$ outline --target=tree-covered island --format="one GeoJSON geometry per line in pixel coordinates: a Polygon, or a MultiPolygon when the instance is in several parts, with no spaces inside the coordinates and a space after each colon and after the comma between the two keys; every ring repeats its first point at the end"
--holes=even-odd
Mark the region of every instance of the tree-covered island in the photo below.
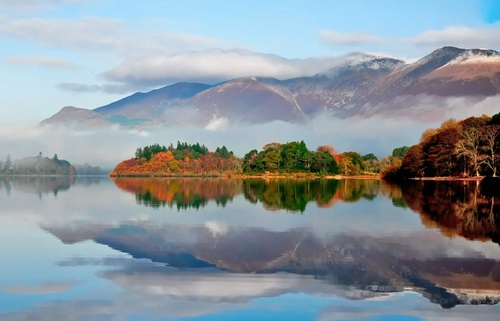
{"type": "Polygon", "coordinates": [[[59,158],[56,153],[52,158],[46,157],[40,152],[37,156],[30,157],[26,157],[13,161],[10,155],[7,155],[5,162],[0,161],[0,175],[38,175],[42,176],[47,175],[76,175],[76,169],[69,161],[59,158]]]}
{"type": "Polygon", "coordinates": [[[372,153],[363,156],[353,151],[338,153],[332,146],[320,146],[315,150],[309,150],[303,141],[295,141],[282,144],[274,142],[266,144],[260,151],[255,149],[246,153],[242,159],[237,157],[224,146],[218,148],[214,151],[209,151],[205,145],[184,143],[178,142],[176,146],[172,144],[168,147],[157,144],[143,147],[137,149],[134,157],[119,163],[112,172],[110,176],[260,176],[264,175],[285,176],[328,176],[343,175],[347,176],[364,175],[377,176],[383,168],[391,164],[392,156],[380,160],[372,153]]]}
{"type": "Polygon", "coordinates": [[[263,146],[260,151],[255,149],[248,152],[240,159],[224,146],[217,147],[215,151],[209,151],[207,147],[198,143],[192,144],[177,142],[176,147],[172,144],[168,147],[157,144],[138,148],[134,157],[119,163],[111,173],[111,176],[267,176],[336,177],[358,176],[382,177],[391,180],[401,180],[415,178],[452,177],[456,178],[490,176],[498,176],[500,163],[500,113],[491,117],[484,115],[480,117],[472,117],[459,121],[452,119],[445,121],[438,129],[428,129],[423,133],[419,143],[411,147],[405,146],[395,148],[392,154],[379,160],[373,153],[362,155],[354,151],[339,153],[331,146],[324,145],[310,151],[303,140],[284,143],[271,142],[263,146]]]}
{"type": "Polygon", "coordinates": [[[30,157],[24,157],[20,159],[13,160],[9,153],[6,157],[4,161],[0,160],[0,176],[97,176],[108,175],[110,171],[101,169],[99,166],[93,166],[87,163],[81,164],[73,164],[68,161],[69,160],[61,159],[56,153],[52,158],[43,156],[42,152],[39,152],[38,155],[30,157]]]}

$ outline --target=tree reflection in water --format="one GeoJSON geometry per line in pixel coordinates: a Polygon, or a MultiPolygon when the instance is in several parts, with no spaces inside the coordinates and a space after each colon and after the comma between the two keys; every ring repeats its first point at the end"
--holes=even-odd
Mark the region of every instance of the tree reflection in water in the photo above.
{"type": "Polygon", "coordinates": [[[209,201],[213,200],[220,206],[225,207],[228,202],[231,202],[234,196],[241,193],[241,181],[237,180],[217,179],[179,178],[180,179],[162,178],[113,178],[114,183],[122,190],[135,194],[137,203],[149,207],[158,208],[167,206],[171,208],[174,206],[179,210],[190,208],[198,209],[206,206],[209,201]]]}
{"type": "Polygon", "coordinates": [[[52,194],[56,197],[59,192],[68,190],[76,181],[76,176],[7,176],[3,177],[0,177],[0,190],[4,189],[8,195],[12,189],[20,190],[26,193],[35,194],[40,198],[45,194],[52,194]]]}
{"type": "Polygon", "coordinates": [[[113,178],[114,183],[122,190],[135,194],[138,203],[149,207],[159,208],[167,206],[179,209],[193,208],[198,209],[205,206],[212,200],[223,207],[237,195],[243,194],[245,199],[252,203],[262,203],[267,210],[278,210],[283,209],[293,213],[304,213],[308,202],[315,202],[320,208],[330,208],[339,200],[347,202],[356,202],[363,198],[371,201],[379,194],[382,183],[378,180],[278,180],[248,179],[242,180],[236,179],[164,178],[113,178]]]}
{"type": "Polygon", "coordinates": [[[498,198],[482,196],[478,181],[418,181],[399,186],[376,180],[289,180],[239,179],[147,178],[117,178],[113,181],[120,189],[135,194],[138,204],[156,208],[176,206],[177,210],[191,208],[198,209],[207,205],[208,201],[214,201],[218,205],[224,207],[237,195],[242,194],[246,200],[254,204],[261,203],[265,209],[272,211],[285,210],[290,213],[304,213],[309,202],[315,202],[319,208],[332,208],[338,201],[349,202],[356,202],[362,199],[372,200],[379,195],[391,199],[395,207],[409,208],[420,214],[423,224],[428,227],[439,228],[443,234],[450,237],[461,236],[471,240],[491,240],[500,243],[500,205],[498,198]]]}
{"type": "Polygon", "coordinates": [[[479,185],[479,181],[420,181],[402,186],[403,197],[406,203],[413,210],[420,214],[424,225],[439,228],[443,234],[450,237],[461,236],[471,240],[479,240],[484,241],[491,240],[500,244],[500,204],[497,197],[485,197],[480,192],[479,185]]]}

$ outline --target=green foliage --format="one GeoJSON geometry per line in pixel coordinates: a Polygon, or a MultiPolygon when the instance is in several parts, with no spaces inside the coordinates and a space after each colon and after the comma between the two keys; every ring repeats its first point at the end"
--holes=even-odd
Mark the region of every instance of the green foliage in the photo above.
{"type": "Polygon", "coordinates": [[[345,152],[341,155],[345,158],[346,157],[350,158],[351,161],[354,166],[359,166],[359,170],[364,171],[364,160],[362,156],[358,153],[353,151],[348,151],[350,152],[345,152]]]}
{"type": "Polygon", "coordinates": [[[492,117],[489,123],[491,125],[500,125],[500,112],[496,114],[492,116],[492,117]]]}
{"type": "Polygon", "coordinates": [[[331,155],[327,152],[322,152],[318,151],[314,153],[313,154],[313,159],[311,167],[311,171],[322,174],[331,173],[337,174],[339,172],[337,163],[333,157],[332,155],[331,155]]]}
{"type": "Polygon", "coordinates": [[[360,154],[356,152],[351,151],[349,152],[345,152],[341,154],[341,161],[339,165],[340,171],[343,175],[358,175],[365,171],[365,162],[360,154]]]}
{"type": "Polygon", "coordinates": [[[403,197],[392,198],[392,203],[394,207],[404,208],[408,208],[408,206],[405,201],[403,197]]]}
{"type": "Polygon", "coordinates": [[[373,153],[370,153],[363,156],[362,155],[364,167],[365,172],[372,173],[380,173],[382,167],[381,163],[378,159],[373,153]]]}
{"type": "Polygon", "coordinates": [[[243,191],[246,199],[253,203],[260,202],[270,209],[285,209],[291,212],[298,212],[303,213],[308,202],[314,201],[320,206],[328,204],[332,199],[336,192],[338,187],[338,180],[309,180],[305,181],[285,180],[274,180],[270,182],[266,182],[262,180],[252,180],[243,180],[243,191]]]}
{"type": "Polygon", "coordinates": [[[404,158],[410,147],[406,146],[401,146],[403,147],[400,147],[393,149],[392,156],[398,158],[402,160],[404,158]]]}
{"type": "MultiPolygon", "coordinates": [[[[210,152],[207,147],[198,143],[194,144],[189,144],[186,142],[182,142],[182,143],[178,141],[175,147],[172,143],[168,148],[165,145],[161,146],[157,143],[149,146],[141,147],[137,148],[135,155],[135,159],[139,159],[144,158],[149,161],[156,154],[162,152],[171,151],[176,160],[184,159],[186,157],[193,159],[199,159],[201,155],[205,155],[210,152]]],[[[234,153],[230,151],[224,146],[217,148],[215,152],[216,156],[226,159],[234,157],[234,153]]]]}
{"type": "Polygon", "coordinates": [[[166,147],[164,146],[160,146],[159,144],[155,143],[155,144],[148,146],[143,147],[145,148],[137,148],[136,152],[135,153],[135,158],[137,159],[144,158],[148,160],[148,161],[151,160],[152,156],[160,152],[164,152],[167,151],[166,147]]]}
{"type": "Polygon", "coordinates": [[[279,152],[273,148],[269,148],[264,151],[264,152],[262,161],[266,169],[271,171],[275,171],[280,168],[281,162],[281,156],[279,152]]]}
{"type": "Polygon", "coordinates": [[[378,161],[378,158],[372,153],[368,153],[370,154],[367,154],[361,157],[365,161],[378,161]]]}
{"type": "Polygon", "coordinates": [[[222,158],[226,159],[230,158],[234,156],[234,154],[232,151],[228,151],[226,147],[224,146],[222,146],[222,148],[217,147],[215,151],[215,155],[222,158]]]}
{"type": "Polygon", "coordinates": [[[252,150],[244,156],[242,169],[246,173],[262,173],[267,171],[272,172],[283,172],[287,173],[304,172],[327,174],[338,174],[338,166],[333,156],[326,152],[322,151],[313,152],[308,150],[304,141],[299,142],[295,141],[284,144],[270,143],[265,145],[262,151],[252,150]]]}
{"type": "MultiPolygon", "coordinates": [[[[177,144],[176,148],[175,148],[171,145],[168,150],[172,151],[175,157],[179,152],[183,153],[184,157],[186,156],[193,159],[198,159],[201,155],[205,155],[209,152],[208,148],[204,145],[200,145],[199,143],[193,144],[192,145],[187,143],[186,142],[182,143],[178,141],[177,144]]],[[[176,159],[180,159],[183,158],[182,156],[178,156],[180,157],[176,157],[176,159]]]]}

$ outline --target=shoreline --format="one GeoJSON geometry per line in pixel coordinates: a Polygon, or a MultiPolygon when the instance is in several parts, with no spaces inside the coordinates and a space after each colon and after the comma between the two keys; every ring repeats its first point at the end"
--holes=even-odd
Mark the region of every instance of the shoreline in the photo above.
{"type": "Polygon", "coordinates": [[[407,180],[422,181],[480,181],[486,176],[473,176],[469,177],[451,176],[447,176],[445,177],[426,177],[414,178],[410,178],[407,180]]]}
{"type": "Polygon", "coordinates": [[[187,174],[155,173],[137,173],[139,174],[130,173],[128,174],[110,174],[109,177],[112,178],[210,178],[233,179],[287,179],[296,180],[307,179],[311,180],[318,179],[328,179],[339,180],[346,179],[369,180],[369,179],[382,180],[381,175],[357,175],[353,176],[337,175],[327,175],[321,176],[309,173],[278,174],[267,173],[258,175],[254,174],[234,174],[226,173],[218,174],[220,173],[206,174],[187,174]]]}
{"type": "MultiPolygon", "coordinates": [[[[355,180],[384,180],[388,182],[392,182],[383,178],[380,174],[370,175],[356,175],[352,176],[342,175],[328,175],[320,176],[315,174],[307,173],[279,174],[268,173],[262,174],[233,174],[229,173],[193,174],[151,173],[130,173],[125,175],[121,174],[111,174],[107,176],[112,179],[125,178],[156,178],[160,179],[165,178],[171,179],[182,178],[191,178],[208,179],[212,178],[227,179],[276,179],[299,180],[315,180],[319,179],[334,180],[344,180],[348,179],[355,180]]],[[[473,176],[469,177],[451,176],[447,176],[445,177],[423,177],[407,178],[406,181],[482,181],[486,176],[473,176]]]]}

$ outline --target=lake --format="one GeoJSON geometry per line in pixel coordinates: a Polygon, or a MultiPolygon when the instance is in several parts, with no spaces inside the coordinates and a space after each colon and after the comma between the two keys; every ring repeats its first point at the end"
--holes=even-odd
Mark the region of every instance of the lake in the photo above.
{"type": "Polygon", "coordinates": [[[170,179],[34,177],[0,178],[0,320],[379,320],[496,320],[500,311],[500,202],[492,197],[483,197],[477,182],[419,182],[398,186],[375,180],[339,180],[291,181],[279,180],[170,179]]]}

